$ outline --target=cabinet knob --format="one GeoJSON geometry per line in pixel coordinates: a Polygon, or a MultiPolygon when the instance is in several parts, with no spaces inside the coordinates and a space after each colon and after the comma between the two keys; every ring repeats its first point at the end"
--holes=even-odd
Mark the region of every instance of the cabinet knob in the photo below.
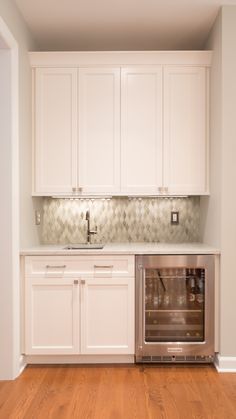
{"type": "Polygon", "coordinates": [[[75,193],[76,191],[76,187],[72,187],[72,192],[75,193]]]}
{"type": "Polygon", "coordinates": [[[82,189],[82,187],[78,187],[77,190],[77,192],[82,192],[83,187],[82,189]]]}
{"type": "Polygon", "coordinates": [[[77,285],[78,285],[79,281],[78,280],[74,280],[74,284],[77,285]]]}
{"type": "Polygon", "coordinates": [[[86,282],[83,278],[81,281],[81,285],[84,285],[86,282]]]}
{"type": "Polygon", "coordinates": [[[163,187],[158,187],[158,190],[161,195],[163,192],[163,187]]]}

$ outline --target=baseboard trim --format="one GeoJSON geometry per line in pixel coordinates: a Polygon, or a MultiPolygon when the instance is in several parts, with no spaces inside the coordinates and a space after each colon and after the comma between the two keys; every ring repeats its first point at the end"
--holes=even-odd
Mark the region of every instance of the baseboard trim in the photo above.
{"type": "Polygon", "coordinates": [[[22,354],[19,361],[19,375],[22,373],[25,368],[27,364],[25,358],[24,354],[23,356],[22,354]]]}
{"type": "Polygon", "coordinates": [[[231,373],[231,372],[235,373],[236,371],[236,357],[229,357],[221,356],[220,354],[216,354],[215,361],[215,366],[218,372],[227,372],[231,373]]]}
{"type": "Polygon", "coordinates": [[[134,363],[134,355],[26,355],[25,358],[26,364],[112,364],[110,363],[116,364],[120,363],[121,364],[134,363]]]}

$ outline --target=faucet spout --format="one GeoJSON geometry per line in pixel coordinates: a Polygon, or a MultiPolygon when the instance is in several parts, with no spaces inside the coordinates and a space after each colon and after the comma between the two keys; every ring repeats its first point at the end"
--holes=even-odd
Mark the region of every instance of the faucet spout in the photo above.
{"type": "Polygon", "coordinates": [[[90,244],[91,244],[91,236],[95,234],[97,234],[97,228],[96,226],[95,230],[91,230],[90,227],[90,213],[88,209],[86,212],[85,220],[86,218],[87,224],[87,243],[90,244]]]}

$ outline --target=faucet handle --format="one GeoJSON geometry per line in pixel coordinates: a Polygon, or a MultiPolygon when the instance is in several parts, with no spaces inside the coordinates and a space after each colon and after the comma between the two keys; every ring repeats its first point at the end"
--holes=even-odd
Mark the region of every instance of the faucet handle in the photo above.
{"type": "Polygon", "coordinates": [[[97,234],[97,227],[96,225],[94,230],[90,230],[90,234],[95,235],[93,234],[97,234]]]}

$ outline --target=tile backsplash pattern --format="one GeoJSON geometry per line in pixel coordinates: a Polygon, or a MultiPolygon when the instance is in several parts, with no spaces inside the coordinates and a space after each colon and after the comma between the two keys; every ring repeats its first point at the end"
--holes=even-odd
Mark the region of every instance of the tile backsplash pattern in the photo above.
{"type": "Polygon", "coordinates": [[[85,217],[86,210],[90,210],[91,222],[91,229],[97,228],[98,233],[92,237],[92,242],[96,243],[117,242],[190,242],[199,241],[200,211],[200,201],[199,197],[189,197],[187,198],[123,198],[101,199],[80,199],[76,200],[62,199],[44,198],[43,211],[42,240],[44,244],[55,244],[80,243],[86,241],[86,234],[87,224],[85,217]],[[179,211],[179,225],[170,225],[170,216],[171,210],[179,211]]]}

